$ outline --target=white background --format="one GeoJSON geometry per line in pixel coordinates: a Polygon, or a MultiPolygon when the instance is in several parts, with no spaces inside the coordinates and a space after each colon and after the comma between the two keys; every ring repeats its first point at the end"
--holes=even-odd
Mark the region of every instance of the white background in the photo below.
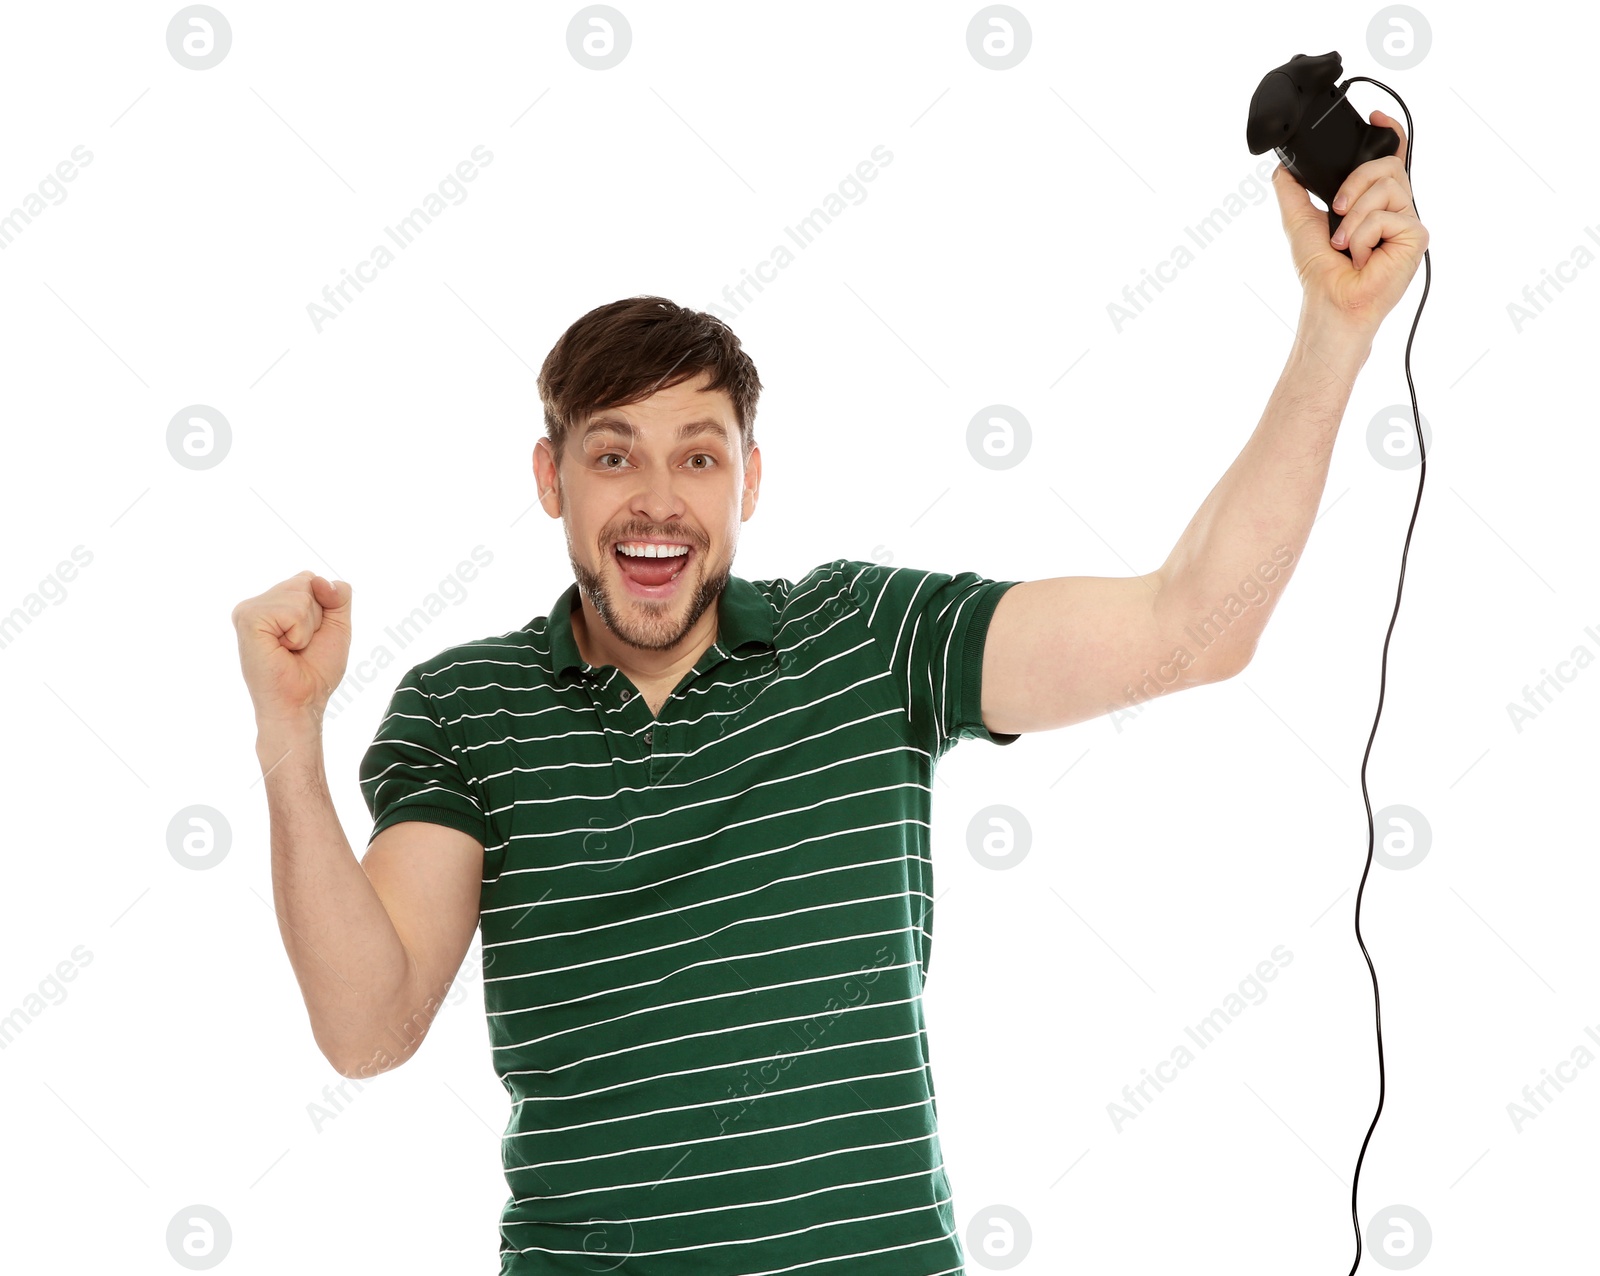
{"type": "MultiPolygon", "coordinates": [[[[1374,810],[1401,802],[1426,814],[1432,850],[1411,870],[1372,869],[1362,919],[1382,988],[1389,1096],[1361,1174],[1360,1221],[1404,1203],[1432,1224],[1426,1271],[1550,1270],[1567,1255],[1590,1261],[1598,1068],[1588,1067],[1519,1131],[1506,1107],[1600,1029],[1594,943],[1593,664],[1519,732],[1506,707],[1580,647],[1600,653],[1593,528],[1593,357],[1600,270],[1587,266],[1519,333],[1506,307],[1600,230],[1589,122],[1596,16],[1563,6],[1428,5],[1433,47],[1415,68],[1389,71],[1368,48],[1368,8],[1024,5],[1033,45],[1013,70],[980,66],[965,38],[977,4],[622,4],[633,47],[613,70],[580,66],[565,36],[578,5],[334,6],[222,2],[233,46],[212,70],[180,67],[164,41],[176,5],[21,6],[8,12],[0,70],[0,211],[14,207],[81,144],[93,160],[0,254],[6,471],[0,613],[20,605],[81,544],[93,561],[0,652],[9,805],[0,1012],[42,1004],[0,1051],[12,1270],[169,1272],[168,1220],[197,1202],[222,1211],[234,1234],[222,1271],[495,1271],[506,1097],[490,1066],[475,941],[455,994],[413,1062],[355,1092],[317,1129],[308,1110],[338,1078],[316,1048],[272,912],[265,807],[229,610],[304,567],[353,582],[357,657],[482,545],[494,561],[327,729],[328,774],[352,845],[369,835],[355,768],[400,673],[427,654],[542,616],[571,577],[560,527],[536,507],[528,458],[541,427],[534,372],[564,327],[596,304],[643,292],[709,308],[882,144],[894,158],[846,211],[731,320],[766,384],[756,424],[766,478],[734,568],[745,578],[793,577],[837,555],[1016,580],[1153,571],[1253,429],[1286,357],[1300,298],[1272,193],[1244,144],[1245,111],[1260,76],[1298,52],[1327,52],[1404,93],[1419,131],[1412,179],[1437,270],[1412,361],[1433,444],[1368,776],[1374,810]],[[476,182],[319,334],[306,309],[480,143],[494,154],[476,182]],[[1258,198],[1121,333],[1106,306],[1238,190],[1258,198]],[[226,460],[197,472],[168,454],[167,423],[187,404],[212,405],[232,426],[226,460]],[[195,872],[168,853],[168,821],[193,803],[224,813],[232,845],[219,866],[195,872]],[[1031,450],[1005,471],[973,460],[967,422],[996,402],[1028,418],[1031,450]],[[63,960],[77,978],[29,1004],[63,960]]],[[[1401,362],[1421,272],[1357,380],[1311,542],[1250,667],[1239,678],[999,749],[969,741],[943,762],[935,785],[936,937],[927,997],[943,1144],[973,1273],[992,1204],[1027,1217],[1027,1272],[1346,1272],[1354,1256],[1349,1182],[1378,1095],[1371,986],[1351,926],[1368,836],[1360,777],[1418,469],[1385,469],[1367,448],[1367,422],[1408,397],[1401,362]],[[1226,1032],[1119,1133],[1106,1110],[1280,944],[1294,960],[1226,1032]],[[968,853],[968,822],[994,803],[1020,811],[1033,839],[1021,865],[998,872],[968,853]]],[[[1401,113],[1377,88],[1355,85],[1355,105],[1401,113]]]]}

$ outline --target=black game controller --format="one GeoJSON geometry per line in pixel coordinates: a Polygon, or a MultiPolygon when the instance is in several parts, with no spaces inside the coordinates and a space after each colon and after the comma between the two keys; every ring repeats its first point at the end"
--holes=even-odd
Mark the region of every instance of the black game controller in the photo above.
{"type": "MultiPolygon", "coordinates": [[[[1336,51],[1320,56],[1299,55],[1265,75],[1251,99],[1246,142],[1252,155],[1274,148],[1281,162],[1302,185],[1326,203],[1330,237],[1343,219],[1331,209],[1333,200],[1347,176],[1362,163],[1397,153],[1400,138],[1393,128],[1375,126],[1363,120],[1344,95],[1345,86],[1335,86],[1343,70],[1340,56],[1336,51]]],[[[1348,257],[1349,249],[1339,250],[1348,257]]]]}

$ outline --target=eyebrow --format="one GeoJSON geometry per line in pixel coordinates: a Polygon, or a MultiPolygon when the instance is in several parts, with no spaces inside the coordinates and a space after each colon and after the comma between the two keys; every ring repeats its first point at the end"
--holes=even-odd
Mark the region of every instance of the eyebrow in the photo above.
{"type": "MultiPolygon", "coordinates": [[[[714,436],[726,447],[730,446],[729,432],[722,423],[709,418],[680,424],[676,433],[677,441],[681,442],[695,436],[708,434],[714,436]]],[[[585,447],[594,436],[612,434],[624,435],[631,439],[637,437],[637,430],[630,422],[616,418],[606,418],[592,421],[584,432],[580,445],[585,447]]]]}

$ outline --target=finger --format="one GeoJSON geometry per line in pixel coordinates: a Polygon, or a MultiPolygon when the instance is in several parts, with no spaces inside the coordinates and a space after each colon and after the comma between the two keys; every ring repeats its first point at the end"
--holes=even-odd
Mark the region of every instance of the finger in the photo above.
{"type": "Polygon", "coordinates": [[[1388,210],[1376,210],[1367,214],[1350,233],[1349,248],[1352,266],[1358,271],[1364,267],[1380,243],[1396,242],[1410,236],[1420,224],[1413,215],[1388,210]]]}
{"type": "Polygon", "coordinates": [[[299,593],[276,601],[263,612],[263,628],[276,632],[280,644],[292,651],[300,651],[309,645],[317,627],[316,604],[309,594],[299,593]]]}
{"type": "Polygon", "coordinates": [[[1375,126],[1392,128],[1400,138],[1396,154],[1368,161],[1358,166],[1349,174],[1336,192],[1332,210],[1341,214],[1376,182],[1385,178],[1392,178],[1404,184],[1409,192],[1409,177],[1405,168],[1407,141],[1404,130],[1397,121],[1380,111],[1373,111],[1371,121],[1375,126]]]}
{"type": "Polygon", "coordinates": [[[323,609],[312,594],[308,594],[299,599],[295,618],[286,637],[286,643],[294,650],[299,651],[307,647],[322,624],[323,609]]]}
{"type": "Polygon", "coordinates": [[[1410,180],[1394,157],[1390,156],[1366,162],[1352,171],[1336,191],[1331,207],[1334,212],[1343,215],[1375,186],[1387,182],[1394,182],[1403,191],[1403,202],[1392,206],[1404,208],[1410,207],[1410,180]]]}
{"type": "Polygon", "coordinates": [[[1399,161],[1403,168],[1407,154],[1408,140],[1404,129],[1398,121],[1381,111],[1374,110],[1369,118],[1371,123],[1376,126],[1392,128],[1399,136],[1399,146],[1394,157],[1399,161]]]}
{"type": "Polygon", "coordinates": [[[1387,211],[1407,213],[1414,212],[1409,203],[1409,192],[1392,178],[1385,178],[1369,187],[1348,210],[1334,209],[1345,214],[1331,241],[1336,248],[1345,248],[1365,217],[1376,211],[1387,211]]]}
{"type": "Polygon", "coordinates": [[[316,583],[320,578],[310,571],[303,571],[287,582],[287,587],[273,595],[268,615],[277,628],[282,645],[298,652],[308,646],[321,623],[322,609],[316,598],[316,583]]]}

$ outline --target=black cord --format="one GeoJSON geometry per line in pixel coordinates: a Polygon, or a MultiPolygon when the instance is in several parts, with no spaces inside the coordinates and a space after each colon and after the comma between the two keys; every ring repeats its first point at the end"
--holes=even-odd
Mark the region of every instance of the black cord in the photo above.
{"type": "MultiPolygon", "coordinates": [[[[1369,842],[1355,909],[1355,934],[1372,978],[1380,1083],[1378,1105],[1358,1156],[1351,1196],[1351,1214],[1356,1243],[1356,1256],[1349,1273],[1353,1276],[1360,1264],[1363,1244],[1357,1206],[1360,1170],[1368,1144],[1382,1111],[1386,1087],[1381,1026],[1381,1009],[1377,977],[1360,930],[1360,906],[1373,856],[1374,842],[1373,816],[1366,783],[1366,768],[1383,703],[1388,649],[1398,612],[1407,556],[1426,477],[1426,456],[1410,363],[1412,343],[1431,283],[1431,260],[1429,252],[1424,250],[1425,284],[1407,342],[1405,356],[1405,370],[1411,401],[1421,467],[1416,497],[1402,552],[1401,567],[1394,609],[1385,639],[1381,666],[1379,700],[1361,769],[1362,788],[1369,823],[1369,842]]],[[[1415,136],[1414,126],[1406,104],[1394,90],[1369,77],[1354,76],[1347,79],[1340,91],[1357,81],[1372,83],[1399,102],[1405,115],[1407,128],[1407,150],[1404,168],[1409,181],[1415,136]]]]}

